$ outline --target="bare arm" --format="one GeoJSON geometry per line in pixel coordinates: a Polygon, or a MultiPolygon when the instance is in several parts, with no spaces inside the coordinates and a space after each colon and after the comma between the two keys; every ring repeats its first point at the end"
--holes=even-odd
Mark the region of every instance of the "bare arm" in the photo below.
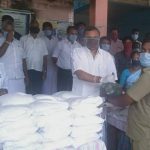
{"type": "Polygon", "coordinates": [[[101,78],[100,76],[95,76],[93,75],[88,73],[81,70],[77,70],[76,72],[75,70],[75,73],[80,80],[82,80],[94,83],[99,83],[101,78]]]}
{"type": "Polygon", "coordinates": [[[6,39],[0,48],[0,57],[1,57],[6,53],[7,49],[8,48],[10,43],[12,42],[14,35],[13,36],[14,32],[12,31],[10,32],[9,32],[6,39]]]}
{"type": "Polygon", "coordinates": [[[129,106],[130,105],[134,103],[134,101],[131,97],[126,94],[119,96],[109,97],[105,98],[108,100],[106,101],[116,106],[123,107],[129,106]]]}

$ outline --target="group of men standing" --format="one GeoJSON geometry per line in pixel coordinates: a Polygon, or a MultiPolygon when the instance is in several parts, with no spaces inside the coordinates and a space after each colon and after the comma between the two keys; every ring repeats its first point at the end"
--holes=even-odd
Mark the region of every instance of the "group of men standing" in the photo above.
{"type": "MultiPolygon", "coordinates": [[[[124,41],[124,47],[118,37],[117,29],[112,31],[111,48],[110,53],[100,48],[100,31],[95,27],[86,27],[82,24],[77,27],[71,26],[67,27],[67,34],[65,38],[59,39],[53,35],[53,28],[50,22],[44,22],[42,30],[41,32],[37,21],[33,21],[30,25],[29,34],[21,37],[14,29],[14,19],[10,16],[7,15],[2,17],[2,29],[0,35],[0,89],[8,89],[8,93],[25,92],[31,94],[51,94],[57,91],[72,91],[78,95],[83,96],[98,96],[100,92],[100,84],[103,82],[112,82],[117,79],[117,72],[113,55],[121,51],[126,50],[125,53],[127,57],[131,46],[129,40],[124,41]]],[[[127,106],[131,105],[129,112],[128,135],[133,141],[133,150],[149,150],[150,146],[149,144],[150,134],[149,116],[150,112],[150,73],[149,69],[150,65],[150,39],[148,39],[143,42],[143,50],[140,59],[142,66],[146,68],[143,74],[136,84],[123,95],[116,97],[111,97],[107,99],[109,102],[119,106],[127,106]]],[[[135,48],[139,48],[142,44],[137,41],[137,35],[133,33],[133,37],[135,40],[135,48]]],[[[2,92],[7,93],[7,91],[5,90],[2,92]]]]}
{"type": "Polygon", "coordinates": [[[84,24],[78,25],[78,29],[74,26],[69,26],[66,31],[67,33],[66,37],[60,40],[53,33],[53,25],[49,22],[44,22],[41,32],[40,30],[39,23],[35,20],[30,23],[29,34],[25,35],[21,37],[16,37],[16,33],[14,27],[14,19],[10,16],[7,15],[2,17],[2,35],[0,38],[0,61],[6,73],[4,77],[7,84],[5,84],[8,91],[8,93],[21,92],[25,92],[29,94],[51,94],[58,91],[69,91],[73,90],[77,94],[84,96],[94,94],[99,95],[99,90],[101,78],[104,78],[113,74],[115,75],[115,79],[117,79],[116,68],[112,56],[107,52],[99,48],[100,33],[98,29],[94,27],[89,27],[86,30],[84,24]]]}

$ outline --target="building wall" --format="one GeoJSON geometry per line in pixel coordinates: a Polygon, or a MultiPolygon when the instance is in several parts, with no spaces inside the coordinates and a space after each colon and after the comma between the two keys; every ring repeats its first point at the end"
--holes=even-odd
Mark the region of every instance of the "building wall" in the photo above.
{"type": "MultiPolygon", "coordinates": [[[[53,0],[31,0],[27,2],[29,3],[30,1],[29,8],[29,9],[33,10],[35,13],[37,17],[37,18],[40,22],[40,23],[44,21],[53,20],[59,20],[73,22],[73,7],[69,1],[59,0],[51,1],[53,0]]],[[[3,8],[12,8],[12,0],[1,0],[0,3],[0,7],[3,8]]],[[[16,4],[20,1],[23,1],[21,0],[16,0],[15,2],[16,4]]],[[[13,4],[14,4],[14,0],[13,0],[13,4]]]]}
{"type": "Polygon", "coordinates": [[[61,20],[66,21],[73,22],[73,7],[71,5],[62,3],[60,2],[55,3],[57,2],[48,2],[48,0],[32,0],[32,7],[35,11],[38,19],[39,19],[40,22],[42,22],[46,20],[61,20]]]}

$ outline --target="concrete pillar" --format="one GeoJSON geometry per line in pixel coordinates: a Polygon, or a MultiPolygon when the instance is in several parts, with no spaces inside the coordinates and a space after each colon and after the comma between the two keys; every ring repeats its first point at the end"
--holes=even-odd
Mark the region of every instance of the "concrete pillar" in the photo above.
{"type": "Polygon", "coordinates": [[[108,0],[90,0],[90,25],[94,25],[95,26],[100,30],[101,34],[101,36],[107,35],[107,23],[108,7],[108,0]]]}

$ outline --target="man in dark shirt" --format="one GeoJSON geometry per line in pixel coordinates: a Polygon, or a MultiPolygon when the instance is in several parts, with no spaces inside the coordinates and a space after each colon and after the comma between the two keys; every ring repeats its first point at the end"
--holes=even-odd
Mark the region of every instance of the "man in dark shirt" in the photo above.
{"type": "MultiPolygon", "coordinates": [[[[10,16],[10,15],[4,15],[2,16],[2,31],[4,26],[5,26],[6,23],[8,22],[10,22],[14,24],[14,20],[13,17],[10,16]]],[[[20,40],[21,37],[21,34],[15,31],[14,31],[14,36],[17,40],[20,40]]],[[[5,33],[4,33],[5,34],[5,33]]],[[[5,36],[5,35],[4,36],[5,36]]]]}

